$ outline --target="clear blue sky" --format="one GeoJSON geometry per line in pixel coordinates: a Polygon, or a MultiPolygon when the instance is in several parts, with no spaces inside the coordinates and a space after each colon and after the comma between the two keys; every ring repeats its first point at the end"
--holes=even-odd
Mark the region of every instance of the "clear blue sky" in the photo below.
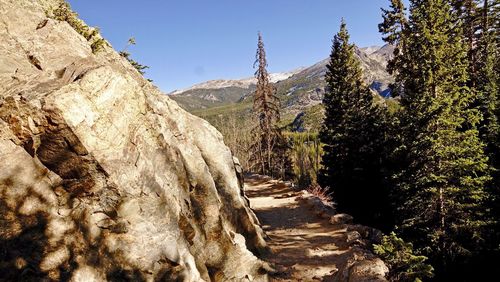
{"type": "Polygon", "coordinates": [[[309,66],[329,56],[333,36],[338,30],[341,17],[345,17],[351,36],[351,41],[362,47],[383,44],[377,26],[381,19],[380,7],[387,7],[390,0],[208,0],[69,0],[72,7],[89,25],[100,27],[103,35],[118,50],[123,49],[129,37],[135,37],[137,44],[129,49],[133,58],[142,64],[150,66],[145,75],[164,91],[169,92],[175,89],[182,89],[203,81],[222,78],[229,79],[252,76],[258,30],[262,32],[268,57],[269,72],[281,72],[291,70],[301,66],[309,66]]]}

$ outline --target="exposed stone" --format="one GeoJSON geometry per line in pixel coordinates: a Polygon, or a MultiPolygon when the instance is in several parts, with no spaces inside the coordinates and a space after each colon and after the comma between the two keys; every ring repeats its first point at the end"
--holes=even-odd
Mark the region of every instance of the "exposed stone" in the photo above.
{"type": "Polygon", "coordinates": [[[349,282],[382,282],[386,281],[385,276],[389,271],[388,267],[384,263],[381,259],[377,258],[372,258],[374,259],[363,260],[356,263],[350,268],[349,275],[349,282]]]}
{"type": "MultiPolygon", "coordinates": [[[[304,191],[300,193],[298,199],[304,203],[305,205],[309,206],[310,209],[314,211],[319,218],[327,219],[331,217],[335,214],[335,210],[334,208],[330,206],[325,204],[321,199],[313,195],[306,191],[304,191]]],[[[293,193],[292,196],[294,196],[293,193]]]]}
{"type": "Polygon", "coordinates": [[[351,215],[345,214],[336,214],[330,218],[330,223],[333,224],[351,224],[353,220],[353,218],[351,215]]]}
{"type": "Polygon", "coordinates": [[[244,187],[244,173],[243,168],[238,158],[234,156],[233,157],[233,162],[235,167],[235,171],[240,185],[240,187],[244,187]]]}
{"type": "Polygon", "coordinates": [[[317,208],[322,206],[322,203],[321,199],[320,199],[316,197],[311,197],[307,199],[307,203],[310,207],[311,208],[317,208]]]}
{"type": "Polygon", "coordinates": [[[368,281],[375,282],[383,282],[387,281],[385,277],[389,272],[388,268],[382,260],[373,254],[364,247],[358,246],[352,247],[352,251],[346,259],[346,260],[338,265],[339,271],[334,274],[333,281],[344,282],[364,282],[368,281]]]}
{"type": "Polygon", "coordinates": [[[348,231],[346,234],[346,241],[349,245],[350,244],[361,242],[362,238],[360,234],[356,231],[348,231]]]}
{"type": "Polygon", "coordinates": [[[0,258],[0,272],[5,280],[42,280],[101,281],[105,280],[194,281],[261,281],[267,279],[262,263],[255,255],[266,248],[263,233],[242,192],[231,153],[223,143],[221,134],[205,121],[187,113],[143,78],[128,62],[109,47],[93,55],[88,42],[66,23],[46,18],[47,10],[57,5],[60,0],[0,0],[0,258]]]}
{"type": "Polygon", "coordinates": [[[371,242],[372,243],[378,244],[382,241],[383,235],[382,231],[379,230],[374,228],[362,225],[357,224],[355,225],[349,225],[347,229],[347,231],[355,231],[359,233],[363,239],[365,239],[371,242]]]}

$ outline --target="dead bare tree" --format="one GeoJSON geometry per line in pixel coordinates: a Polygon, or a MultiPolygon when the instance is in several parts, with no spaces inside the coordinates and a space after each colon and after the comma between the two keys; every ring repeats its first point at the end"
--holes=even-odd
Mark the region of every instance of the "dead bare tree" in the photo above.
{"type": "Polygon", "coordinates": [[[285,139],[278,125],[280,121],[280,101],[276,94],[276,89],[270,81],[269,74],[267,68],[266,54],[261,34],[259,32],[258,37],[258,45],[254,67],[258,67],[255,73],[257,80],[256,90],[254,94],[253,112],[256,124],[252,132],[254,138],[254,142],[250,148],[252,153],[250,161],[252,170],[261,174],[269,175],[275,177],[285,178],[290,166],[287,155],[288,147],[285,139]]]}

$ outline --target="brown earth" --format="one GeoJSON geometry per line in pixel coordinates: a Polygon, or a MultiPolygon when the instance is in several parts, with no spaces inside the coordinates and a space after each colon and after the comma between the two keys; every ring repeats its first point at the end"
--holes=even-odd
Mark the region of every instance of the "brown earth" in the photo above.
{"type": "Polygon", "coordinates": [[[332,224],[330,217],[318,212],[314,205],[308,205],[314,197],[310,194],[294,190],[289,184],[261,176],[253,175],[246,178],[245,193],[250,198],[251,207],[255,212],[269,238],[267,239],[271,252],[264,257],[277,270],[270,281],[385,281],[382,274],[387,270],[380,260],[364,249],[363,240],[351,240],[358,235],[356,231],[351,231],[357,225],[340,224],[332,224]],[[368,269],[359,269],[369,265],[368,269]]]}

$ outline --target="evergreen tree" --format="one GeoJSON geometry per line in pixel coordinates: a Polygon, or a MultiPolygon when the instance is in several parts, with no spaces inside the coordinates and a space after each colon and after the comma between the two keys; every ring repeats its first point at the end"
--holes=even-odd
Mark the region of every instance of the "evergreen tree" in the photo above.
{"type": "MultiPolygon", "coordinates": [[[[379,26],[379,31],[384,35],[383,40],[389,44],[394,45],[394,56],[388,63],[387,68],[388,72],[394,75],[397,75],[398,71],[404,67],[405,61],[405,56],[407,53],[405,50],[407,45],[405,41],[407,37],[404,33],[408,30],[407,28],[408,22],[406,16],[406,9],[403,4],[402,0],[390,0],[390,10],[381,8],[382,12],[383,22],[379,26]]],[[[395,83],[391,85],[391,93],[393,97],[397,97],[402,90],[401,83],[395,83]]],[[[400,81],[402,77],[401,77],[396,81],[400,81]]]]}
{"type": "Polygon", "coordinates": [[[383,138],[382,115],[381,109],[373,103],[373,95],[363,82],[362,75],[362,70],[354,52],[354,45],[350,44],[346,24],[342,21],[339,33],[335,35],[326,75],[327,88],[323,101],[325,108],[325,117],[319,137],[324,144],[324,154],[322,160],[323,169],[320,171],[319,182],[323,187],[330,187],[335,201],[339,210],[350,213],[359,221],[382,228],[391,223],[386,220],[388,211],[386,193],[383,188],[381,173],[381,158],[383,138]]]}
{"type": "Polygon", "coordinates": [[[399,229],[406,239],[410,239],[422,253],[430,257],[439,274],[448,275],[443,272],[445,268],[462,260],[475,250],[482,238],[481,227],[485,225],[487,217],[482,206],[486,197],[484,188],[489,179],[487,160],[477,127],[482,118],[480,111],[470,106],[474,99],[473,93],[467,85],[469,80],[468,73],[467,46],[463,34],[463,25],[456,19],[457,14],[452,13],[451,1],[441,0],[411,0],[410,16],[402,39],[405,43],[404,63],[397,66],[397,81],[402,84],[401,100],[402,110],[400,117],[402,136],[399,150],[405,158],[400,170],[394,175],[397,185],[393,193],[397,200],[399,229]]]}
{"type": "Polygon", "coordinates": [[[471,106],[480,110],[484,118],[479,126],[481,139],[485,142],[490,158],[495,159],[495,153],[500,148],[495,145],[495,140],[499,130],[499,126],[497,117],[498,77],[498,70],[495,70],[495,61],[498,57],[497,51],[498,47],[498,29],[495,28],[495,20],[491,20],[498,17],[499,0],[452,0],[453,8],[456,15],[457,24],[462,23],[464,32],[463,37],[467,46],[469,70],[469,79],[468,86],[474,93],[475,101],[471,106]]]}
{"type": "Polygon", "coordinates": [[[388,266],[390,270],[387,278],[393,282],[405,282],[403,281],[413,282],[422,281],[423,278],[433,278],[433,267],[426,263],[427,257],[414,254],[413,245],[405,242],[400,238],[398,238],[394,232],[391,232],[389,236],[383,236],[381,244],[377,244],[373,245],[374,253],[381,257],[388,266]]]}
{"type": "Polygon", "coordinates": [[[500,154],[500,146],[498,139],[500,132],[498,109],[498,69],[495,69],[495,63],[498,59],[498,28],[495,28],[495,20],[498,24],[498,16],[499,1],[485,0],[453,0],[453,7],[459,21],[464,24],[464,40],[467,44],[469,71],[470,76],[468,84],[475,98],[470,108],[479,110],[484,117],[478,126],[480,138],[486,144],[485,151],[489,158],[489,164],[494,178],[487,186],[491,201],[484,208],[491,208],[493,212],[490,225],[485,226],[486,241],[482,249],[478,250],[478,254],[474,261],[474,268],[481,267],[483,273],[488,267],[488,262],[500,259],[500,253],[497,249],[496,254],[491,251],[500,246],[500,197],[500,175],[498,170],[500,166],[499,158],[500,154]]]}
{"type": "Polygon", "coordinates": [[[496,256],[497,262],[500,258],[500,47],[500,1],[496,0],[484,1],[483,16],[483,22],[486,32],[486,38],[482,53],[484,63],[482,68],[483,74],[478,83],[479,87],[484,87],[485,98],[484,99],[488,113],[485,114],[485,121],[483,129],[483,138],[487,144],[487,151],[489,154],[491,166],[493,166],[494,180],[491,186],[491,192],[493,195],[493,211],[496,224],[494,228],[496,237],[493,243],[496,248],[496,256]]]}
{"type": "Polygon", "coordinates": [[[252,155],[250,162],[253,170],[264,175],[286,178],[291,170],[291,164],[288,158],[288,146],[278,125],[280,121],[280,101],[276,94],[276,88],[271,84],[267,70],[267,63],[263,40],[260,32],[258,35],[258,47],[256,55],[256,60],[254,64],[257,68],[255,75],[257,82],[256,90],[254,94],[254,102],[253,106],[254,116],[257,122],[256,126],[253,130],[253,134],[255,138],[255,143],[251,145],[252,155]]]}
{"type": "Polygon", "coordinates": [[[498,43],[499,34],[498,29],[500,1],[496,0],[452,0],[453,8],[457,16],[458,24],[462,23],[464,32],[463,36],[467,46],[469,69],[469,81],[468,86],[475,92],[476,102],[472,105],[479,109],[484,117],[483,121],[480,126],[480,132],[482,139],[488,146],[489,151],[493,151],[490,147],[493,143],[498,130],[498,121],[496,117],[496,102],[498,94],[498,69],[495,69],[495,62],[498,61],[498,43]]]}
{"type": "Polygon", "coordinates": [[[492,208],[492,224],[486,227],[487,240],[475,259],[473,267],[488,275],[499,276],[500,272],[492,262],[500,260],[500,144],[499,139],[500,135],[499,112],[499,90],[498,85],[499,79],[498,50],[499,38],[498,27],[500,2],[495,0],[469,1],[473,2],[461,7],[473,7],[473,9],[461,9],[467,11],[464,16],[471,23],[469,28],[473,34],[465,37],[469,42],[469,71],[471,76],[469,85],[474,92],[476,98],[473,106],[481,112],[484,118],[479,125],[480,138],[486,145],[486,152],[489,158],[489,164],[494,177],[487,187],[491,196],[489,204],[485,208],[492,208]]]}
{"type": "Polygon", "coordinates": [[[469,17],[477,18],[477,25],[474,26],[474,36],[473,43],[469,52],[473,54],[474,60],[469,61],[470,66],[470,72],[472,76],[470,84],[475,93],[476,99],[475,105],[481,112],[484,118],[479,127],[480,137],[486,145],[486,151],[490,159],[490,164],[496,176],[492,185],[500,188],[500,181],[498,171],[500,168],[500,145],[499,138],[500,134],[499,83],[500,74],[499,55],[499,31],[498,26],[500,5],[500,1],[483,0],[482,6],[477,6],[476,13],[469,17]]]}

